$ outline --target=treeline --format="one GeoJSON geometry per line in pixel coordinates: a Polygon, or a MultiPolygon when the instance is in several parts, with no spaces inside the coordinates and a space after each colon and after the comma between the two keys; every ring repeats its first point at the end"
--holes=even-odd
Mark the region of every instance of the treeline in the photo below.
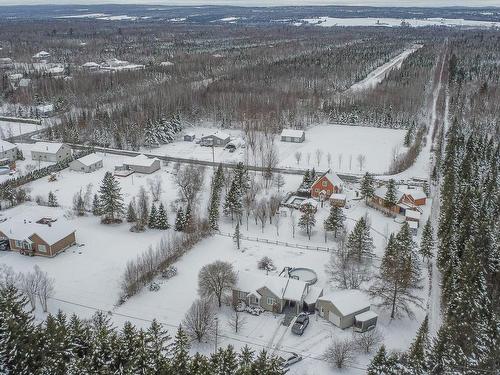
{"type": "Polygon", "coordinates": [[[323,106],[323,110],[332,122],[344,124],[360,124],[370,126],[393,128],[408,128],[413,125],[418,125],[425,119],[427,114],[426,99],[427,95],[432,88],[430,83],[433,76],[434,68],[437,64],[437,58],[442,47],[442,41],[426,41],[423,47],[409,55],[403,62],[400,69],[393,69],[378,86],[372,89],[348,93],[334,97],[323,106]]]}
{"type": "Polygon", "coordinates": [[[50,314],[43,323],[35,322],[28,299],[7,280],[3,280],[0,289],[0,366],[2,374],[11,375],[49,374],[54,375],[108,374],[179,375],[281,375],[285,373],[280,359],[269,355],[264,351],[256,353],[245,346],[238,354],[232,347],[221,348],[215,353],[208,356],[198,353],[190,356],[190,340],[182,328],[178,328],[173,340],[162,325],[154,320],[147,329],[137,328],[127,321],[120,330],[114,327],[108,314],[98,310],[90,320],[83,320],[75,315],[68,317],[60,311],[54,316],[50,314]]]}

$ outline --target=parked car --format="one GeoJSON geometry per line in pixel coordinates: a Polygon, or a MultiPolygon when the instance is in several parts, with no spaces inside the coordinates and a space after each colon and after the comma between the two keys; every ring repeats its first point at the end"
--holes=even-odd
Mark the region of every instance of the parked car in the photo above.
{"type": "Polygon", "coordinates": [[[286,368],[302,360],[302,356],[292,352],[284,358],[285,357],[281,357],[281,358],[283,361],[283,367],[286,368]]]}
{"type": "Polygon", "coordinates": [[[303,334],[309,323],[309,316],[305,313],[300,313],[295,320],[291,330],[294,334],[301,335],[303,334]]]}

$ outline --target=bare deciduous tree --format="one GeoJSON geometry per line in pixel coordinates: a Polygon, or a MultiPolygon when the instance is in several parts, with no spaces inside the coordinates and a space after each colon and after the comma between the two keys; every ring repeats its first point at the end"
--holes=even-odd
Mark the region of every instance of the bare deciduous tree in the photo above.
{"type": "Polygon", "coordinates": [[[342,164],[343,154],[339,153],[341,154],[338,154],[338,169],[341,170],[342,166],[342,164]]]}
{"type": "Polygon", "coordinates": [[[309,151],[306,155],[307,161],[307,165],[308,165],[310,164],[311,154],[309,151]]]}
{"type": "Polygon", "coordinates": [[[149,178],[147,181],[153,201],[157,202],[160,200],[163,189],[162,184],[162,180],[160,176],[156,176],[153,178],[149,178]]]}
{"type": "Polygon", "coordinates": [[[365,354],[371,353],[374,349],[378,348],[383,341],[383,334],[376,328],[369,331],[361,333],[353,333],[353,341],[356,349],[365,354]]]}
{"type": "Polygon", "coordinates": [[[337,368],[340,369],[344,368],[348,366],[353,363],[354,357],[354,347],[353,342],[349,339],[334,339],[325,352],[323,358],[337,368]]]}
{"type": "Polygon", "coordinates": [[[219,261],[215,261],[215,262],[204,266],[199,272],[198,281],[200,295],[204,296],[215,297],[217,300],[219,308],[222,304],[222,299],[226,293],[231,291],[233,286],[237,280],[237,276],[231,264],[227,262],[219,261]]]}
{"type": "Polygon", "coordinates": [[[246,323],[246,319],[241,312],[240,312],[235,309],[231,312],[231,314],[228,320],[228,325],[234,329],[235,333],[239,333],[238,332],[246,323]]]}
{"type": "Polygon", "coordinates": [[[194,165],[186,165],[181,167],[175,176],[175,181],[178,186],[181,197],[186,201],[188,206],[193,207],[197,197],[200,191],[203,186],[204,175],[205,169],[202,167],[194,165]]]}
{"type": "Polygon", "coordinates": [[[296,216],[295,211],[292,207],[289,212],[289,220],[292,231],[292,237],[295,238],[295,232],[297,224],[297,220],[296,216]]]}
{"type": "Polygon", "coordinates": [[[323,153],[323,152],[320,148],[316,149],[315,153],[317,165],[319,166],[322,159],[323,153]]]}
{"type": "Polygon", "coordinates": [[[266,200],[263,198],[264,199],[260,200],[255,209],[255,214],[256,218],[260,221],[261,225],[262,232],[264,232],[264,228],[266,223],[268,209],[266,200]]]}
{"type": "Polygon", "coordinates": [[[332,154],[329,152],[328,151],[327,156],[328,167],[331,167],[332,158],[332,154]]]}
{"type": "Polygon", "coordinates": [[[43,312],[47,312],[47,300],[53,295],[54,291],[54,279],[49,277],[47,273],[42,271],[36,264],[34,268],[35,274],[35,278],[37,285],[37,293],[38,299],[42,307],[43,312]]]}
{"type": "Polygon", "coordinates": [[[296,151],[298,152],[295,152],[294,157],[295,155],[295,159],[297,163],[297,165],[299,165],[302,157],[302,153],[300,151],[296,151]]]}
{"type": "Polygon", "coordinates": [[[357,157],[357,159],[360,172],[361,171],[363,170],[366,160],[366,156],[363,154],[359,154],[357,157]]]}
{"type": "Polygon", "coordinates": [[[195,340],[201,343],[203,339],[210,340],[215,330],[216,322],[216,312],[213,301],[208,298],[203,298],[195,301],[187,312],[182,325],[190,337],[195,340]]]}

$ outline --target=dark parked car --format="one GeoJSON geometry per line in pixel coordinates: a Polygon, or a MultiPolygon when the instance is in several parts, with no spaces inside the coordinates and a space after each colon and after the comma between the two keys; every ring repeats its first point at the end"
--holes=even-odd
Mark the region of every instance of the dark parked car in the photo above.
{"type": "Polygon", "coordinates": [[[292,327],[292,332],[298,335],[302,335],[304,332],[309,323],[309,317],[306,313],[302,313],[297,316],[297,317],[292,327]]]}
{"type": "Polygon", "coordinates": [[[302,356],[299,355],[295,353],[289,353],[289,355],[280,358],[283,360],[283,367],[286,368],[302,360],[302,356]]]}
{"type": "Polygon", "coordinates": [[[7,240],[0,240],[0,251],[6,251],[10,250],[9,241],[7,240]]]}

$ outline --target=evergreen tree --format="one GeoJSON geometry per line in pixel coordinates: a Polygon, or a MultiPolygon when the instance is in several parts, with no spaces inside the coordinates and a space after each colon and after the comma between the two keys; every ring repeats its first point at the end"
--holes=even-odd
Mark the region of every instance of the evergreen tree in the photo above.
{"type": "Polygon", "coordinates": [[[99,210],[104,217],[103,222],[106,223],[111,223],[119,220],[122,214],[124,209],[123,204],[123,200],[119,184],[114,177],[111,172],[106,172],[102,183],[99,192],[99,210]]]}
{"type": "Polygon", "coordinates": [[[168,334],[156,320],[153,321],[145,333],[147,354],[148,358],[148,368],[158,373],[168,373],[169,364],[167,359],[171,352],[170,336],[168,334]]]}
{"type": "Polygon", "coordinates": [[[191,233],[193,230],[193,219],[191,209],[191,207],[188,203],[184,216],[183,230],[188,233],[191,233]]]}
{"type": "Polygon", "coordinates": [[[45,374],[66,375],[67,371],[67,366],[70,359],[70,345],[67,338],[66,318],[63,313],[59,310],[57,317],[53,317],[50,313],[45,322],[45,328],[43,331],[43,347],[39,349],[44,353],[43,365],[40,373],[45,374]]]}
{"type": "Polygon", "coordinates": [[[170,226],[168,222],[168,218],[167,213],[164,207],[163,203],[160,203],[157,215],[156,216],[156,227],[157,229],[166,230],[170,228],[170,226]]]}
{"type": "Polygon", "coordinates": [[[235,228],[235,231],[233,235],[233,241],[234,241],[236,245],[238,250],[240,250],[241,237],[242,237],[240,230],[240,225],[238,221],[235,228]]]}
{"type": "Polygon", "coordinates": [[[434,243],[434,239],[432,225],[430,219],[428,219],[423,229],[422,234],[420,246],[420,254],[423,258],[428,260],[432,259],[433,255],[434,243]]]}
{"type": "Polygon", "coordinates": [[[42,345],[40,333],[34,323],[34,319],[28,307],[28,299],[17,290],[11,283],[0,288],[0,368],[2,373],[7,374],[23,374],[27,375],[32,374],[34,369],[39,369],[42,361],[41,354],[39,347],[42,345]]]}
{"type": "Polygon", "coordinates": [[[176,230],[174,231],[184,231],[185,219],[182,207],[179,207],[176,217],[174,229],[176,230]]]}
{"type": "Polygon", "coordinates": [[[412,259],[412,254],[408,252],[408,248],[400,248],[400,243],[392,233],[388,240],[387,246],[382,260],[379,273],[376,277],[375,282],[369,289],[371,296],[380,300],[379,306],[388,307],[391,311],[391,318],[399,317],[403,312],[410,317],[414,316],[411,306],[415,305],[420,306],[423,300],[414,292],[420,288],[419,272],[415,268],[416,259],[412,259]]]}
{"type": "Polygon", "coordinates": [[[239,366],[239,368],[236,373],[238,375],[251,375],[252,373],[252,365],[254,357],[254,353],[246,344],[242,349],[238,356],[239,366]]]}
{"type": "Polygon", "coordinates": [[[191,359],[190,365],[189,368],[189,375],[202,375],[213,374],[213,367],[212,365],[206,357],[197,352],[191,359]]]}
{"type": "Polygon", "coordinates": [[[349,254],[351,256],[359,262],[361,263],[364,258],[369,258],[373,256],[373,248],[374,250],[373,240],[370,234],[370,229],[364,217],[361,217],[357,222],[353,230],[349,235],[347,239],[346,247],[349,254]]]}
{"type": "Polygon", "coordinates": [[[225,202],[223,207],[223,211],[225,215],[231,215],[231,219],[234,220],[235,215],[239,222],[243,211],[242,195],[239,184],[239,179],[236,175],[232,181],[230,189],[226,197],[225,202]]]}
{"type": "Polygon", "coordinates": [[[175,370],[177,375],[190,375],[190,367],[189,348],[190,350],[189,342],[189,338],[180,326],[175,337],[173,347],[173,353],[171,361],[171,367],[175,370]]]}
{"type": "Polygon", "coordinates": [[[128,223],[133,223],[137,221],[137,216],[136,214],[134,201],[131,201],[128,206],[127,211],[127,215],[126,219],[128,223]]]}
{"type": "Polygon", "coordinates": [[[97,194],[94,194],[94,195],[92,203],[92,214],[95,216],[100,216],[101,214],[100,206],[99,202],[99,198],[97,194]]]}
{"type": "Polygon", "coordinates": [[[374,183],[375,185],[375,181],[372,175],[368,172],[366,172],[361,181],[360,187],[361,197],[365,199],[365,201],[366,201],[374,196],[375,188],[374,183]]]}
{"type": "Polygon", "coordinates": [[[218,225],[219,215],[220,200],[223,184],[224,178],[223,169],[221,164],[219,164],[212,181],[212,185],[210,201],[209,206],[209,214],[208,218],[211,229],[215,230],[219,229],[218,225]]]}
{"type": "Polygon", "coordinates": [[[51,207],[58,207],[58,204],[57,199],[55,195],[52,191],[49,191],[48,198],[48,206],[51,207]]]}
{"type": "Polygon", "coordinates": [[[397,190],[396,183],[394,179],[390,179],[388,182],[387,186],[387,190],[384,199],[389,207],[397,204],[397,190]]]}
{"type": "Polygon", "coordinates": [[[395,356],[387,355],[386,350],[384,345],[382,345],[377,353],[372,360],[367,370],[367,375],[399,375],[402,373],[398,370],[395,356]]]}
{"type": "Polygon", "coordinates": [[[131,372],[135,369],[137,360],[137,352],[141,343],[138,339],[138,333],[135,327],[129,322],[125,322],[119,336],[119,340],[114,344],[118,345],[113,349],[115,351],[114,360],[114,367],[118,369],[122,373],[126,373],[131,372]]]}
{"type": "Polygon", "coordinates": [[[153,203],[151,207],[148,226],[151,229],[156,229],[157,227],[157,220],[158,220],[157,216],[157,212],[155,204],[153,203]]]}
{"type": "Polygon", "coordinates": [[[337,231],[343,228],[344,222],[346,217],[345,216],[341,208],[336,206],[331,206],[329,215],[325,221],[324,224],[325,231],[330,231],[334,232],[334,237],[337,237],[337,231]]]}
{"type": "Polygon", "coordinates": [[[113,348],[115,347],[117,338],[116,333],[111,325],[109,317],[102,311],[99,311],[94,314],[91,321],[92,343],[89,355],[90,370],[94,373],[107,373],[111,372],[116,352],[113,348]]]}
{"type": "Polygon", "coordinates": [[[153,147],[158,146],[158,142],[157,135],[158,137],[157,127],[155,126],[154,122],[149,119],[148,118],[146,126],[144,130],[144,146],[149,147],[153,147]]]}
{"type": "Polygon", "coordinates": [[[411,345],[407,355],[406,367],[410,370],[411,374],[418,375],[423,375],[427,373],[427,360],[428,352],[430,345],[428,334],[428,316],[426,316],[419,329],[417,335],[415,339],[411,345]]]}
{"type": "Polygon", "coordinates": [[[310,204],[306,204],[301,207],[302,213],[302,214],[298,222],[298,225],[301,229],[305,230],[308,236],[308,237],[310,241],[312,230],[316,223],[315,214],[315,208],[310,204]]]}

